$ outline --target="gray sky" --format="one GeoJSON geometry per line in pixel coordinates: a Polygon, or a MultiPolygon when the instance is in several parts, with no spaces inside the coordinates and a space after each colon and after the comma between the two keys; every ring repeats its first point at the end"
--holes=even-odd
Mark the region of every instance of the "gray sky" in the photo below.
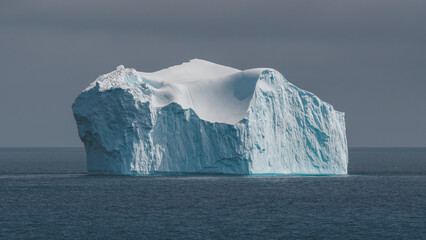
{"type": "Polygon", "coordinates": [[[99,75],[112,71],[120,64],[142,71],[154,71],[195,58],[199,58],[242,69],[257,67],[271,67],[277,69],[291,82],[302,88],[310,91],[331,104],[338,110],[345,112],[348,142],[351,147],[362,146],[426,146],[426,9],[426,1],[359,1],[225,1],[186,1],[38,1],[0,0],[0,146],[81,146],[71,108],[74,98],[99,75]]]}

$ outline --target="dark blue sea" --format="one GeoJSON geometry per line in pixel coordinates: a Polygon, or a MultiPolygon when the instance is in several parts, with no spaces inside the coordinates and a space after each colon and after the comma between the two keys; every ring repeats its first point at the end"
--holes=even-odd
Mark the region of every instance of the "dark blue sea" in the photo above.
{"type": "Polygon", "coordinates": [[[137,177],[115,176],[90,176],[86,175],[85,152],[80,148],[0,148],[0,239],[293,239],[426,239],[426,148],[355,148],[350,150],[349,176],[250,176],[194,175],[137,177]]]}

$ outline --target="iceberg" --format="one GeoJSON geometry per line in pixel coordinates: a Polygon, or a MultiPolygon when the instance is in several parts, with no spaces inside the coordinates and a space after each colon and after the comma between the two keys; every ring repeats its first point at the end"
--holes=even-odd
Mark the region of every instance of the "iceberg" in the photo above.
{"type": "Polygon", "coordinates": [[[115,71],[99,77],[79,94],[72,106],[80,137],[85,146],[87,157],[87,169],[89,174],[143,175],[181,173],[249,174],[347,174],[348,154],[344,113],[334,110],[333,106],[323,101],[313,94],[297,87],[285,79],[282,74],[272,68],[258,68],[244,71],[198,59],[193,59],[188,62],[151,73],[141,72],[119,65],[115,71]]]}

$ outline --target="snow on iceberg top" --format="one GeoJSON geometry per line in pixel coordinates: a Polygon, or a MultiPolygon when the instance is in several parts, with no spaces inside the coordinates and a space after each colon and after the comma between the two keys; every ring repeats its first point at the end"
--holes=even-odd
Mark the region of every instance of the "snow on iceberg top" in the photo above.
{"type": "Polygon", "coordinates": [[[84,91],[88,91],[98,85],[100,91],[116,88],[128,89],[135,95],[146,95],[146,92],[139,90],[144,87],[150,90],[150,96],[139,96],[138,98],[146,101],[150,101],[154,107],[163,107],[173,102],[177,103],[186,109],[191,108],[202,119],[207,121],[234,124],[246,117],[247,111],[256,86],[257,81],[260,75],[267,68],[260,68],[245,70],[241,70],[198,59],[193,59],[188,62],[151,73],[139,72],[134,69],[125,68],[121,64],[115,71],[101,76],[84,91]]]}

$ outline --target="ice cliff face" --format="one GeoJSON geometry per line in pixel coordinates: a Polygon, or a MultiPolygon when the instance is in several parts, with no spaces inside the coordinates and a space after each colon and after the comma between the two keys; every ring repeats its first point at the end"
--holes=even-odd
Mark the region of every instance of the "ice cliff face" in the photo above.
{"type": "Polygon", "coordinates": [[[300,89],[286,80],[280,73],[272,69],[254,69],[242,71],[201,60],[194,59],[187,63],[152,73],[139,72],[119,66],[117,70],[100,77],[78,96],[72,107],[77,124],[80,138],[84,142],[87,154],[87,166],[89,174],[115,174],[138,175],[162,173],[214,173],[237,174],[347,174],[348,155],[345,128],[344,114],[333,109],[331,105],[322,101],[311,93],[300,89]]]}

